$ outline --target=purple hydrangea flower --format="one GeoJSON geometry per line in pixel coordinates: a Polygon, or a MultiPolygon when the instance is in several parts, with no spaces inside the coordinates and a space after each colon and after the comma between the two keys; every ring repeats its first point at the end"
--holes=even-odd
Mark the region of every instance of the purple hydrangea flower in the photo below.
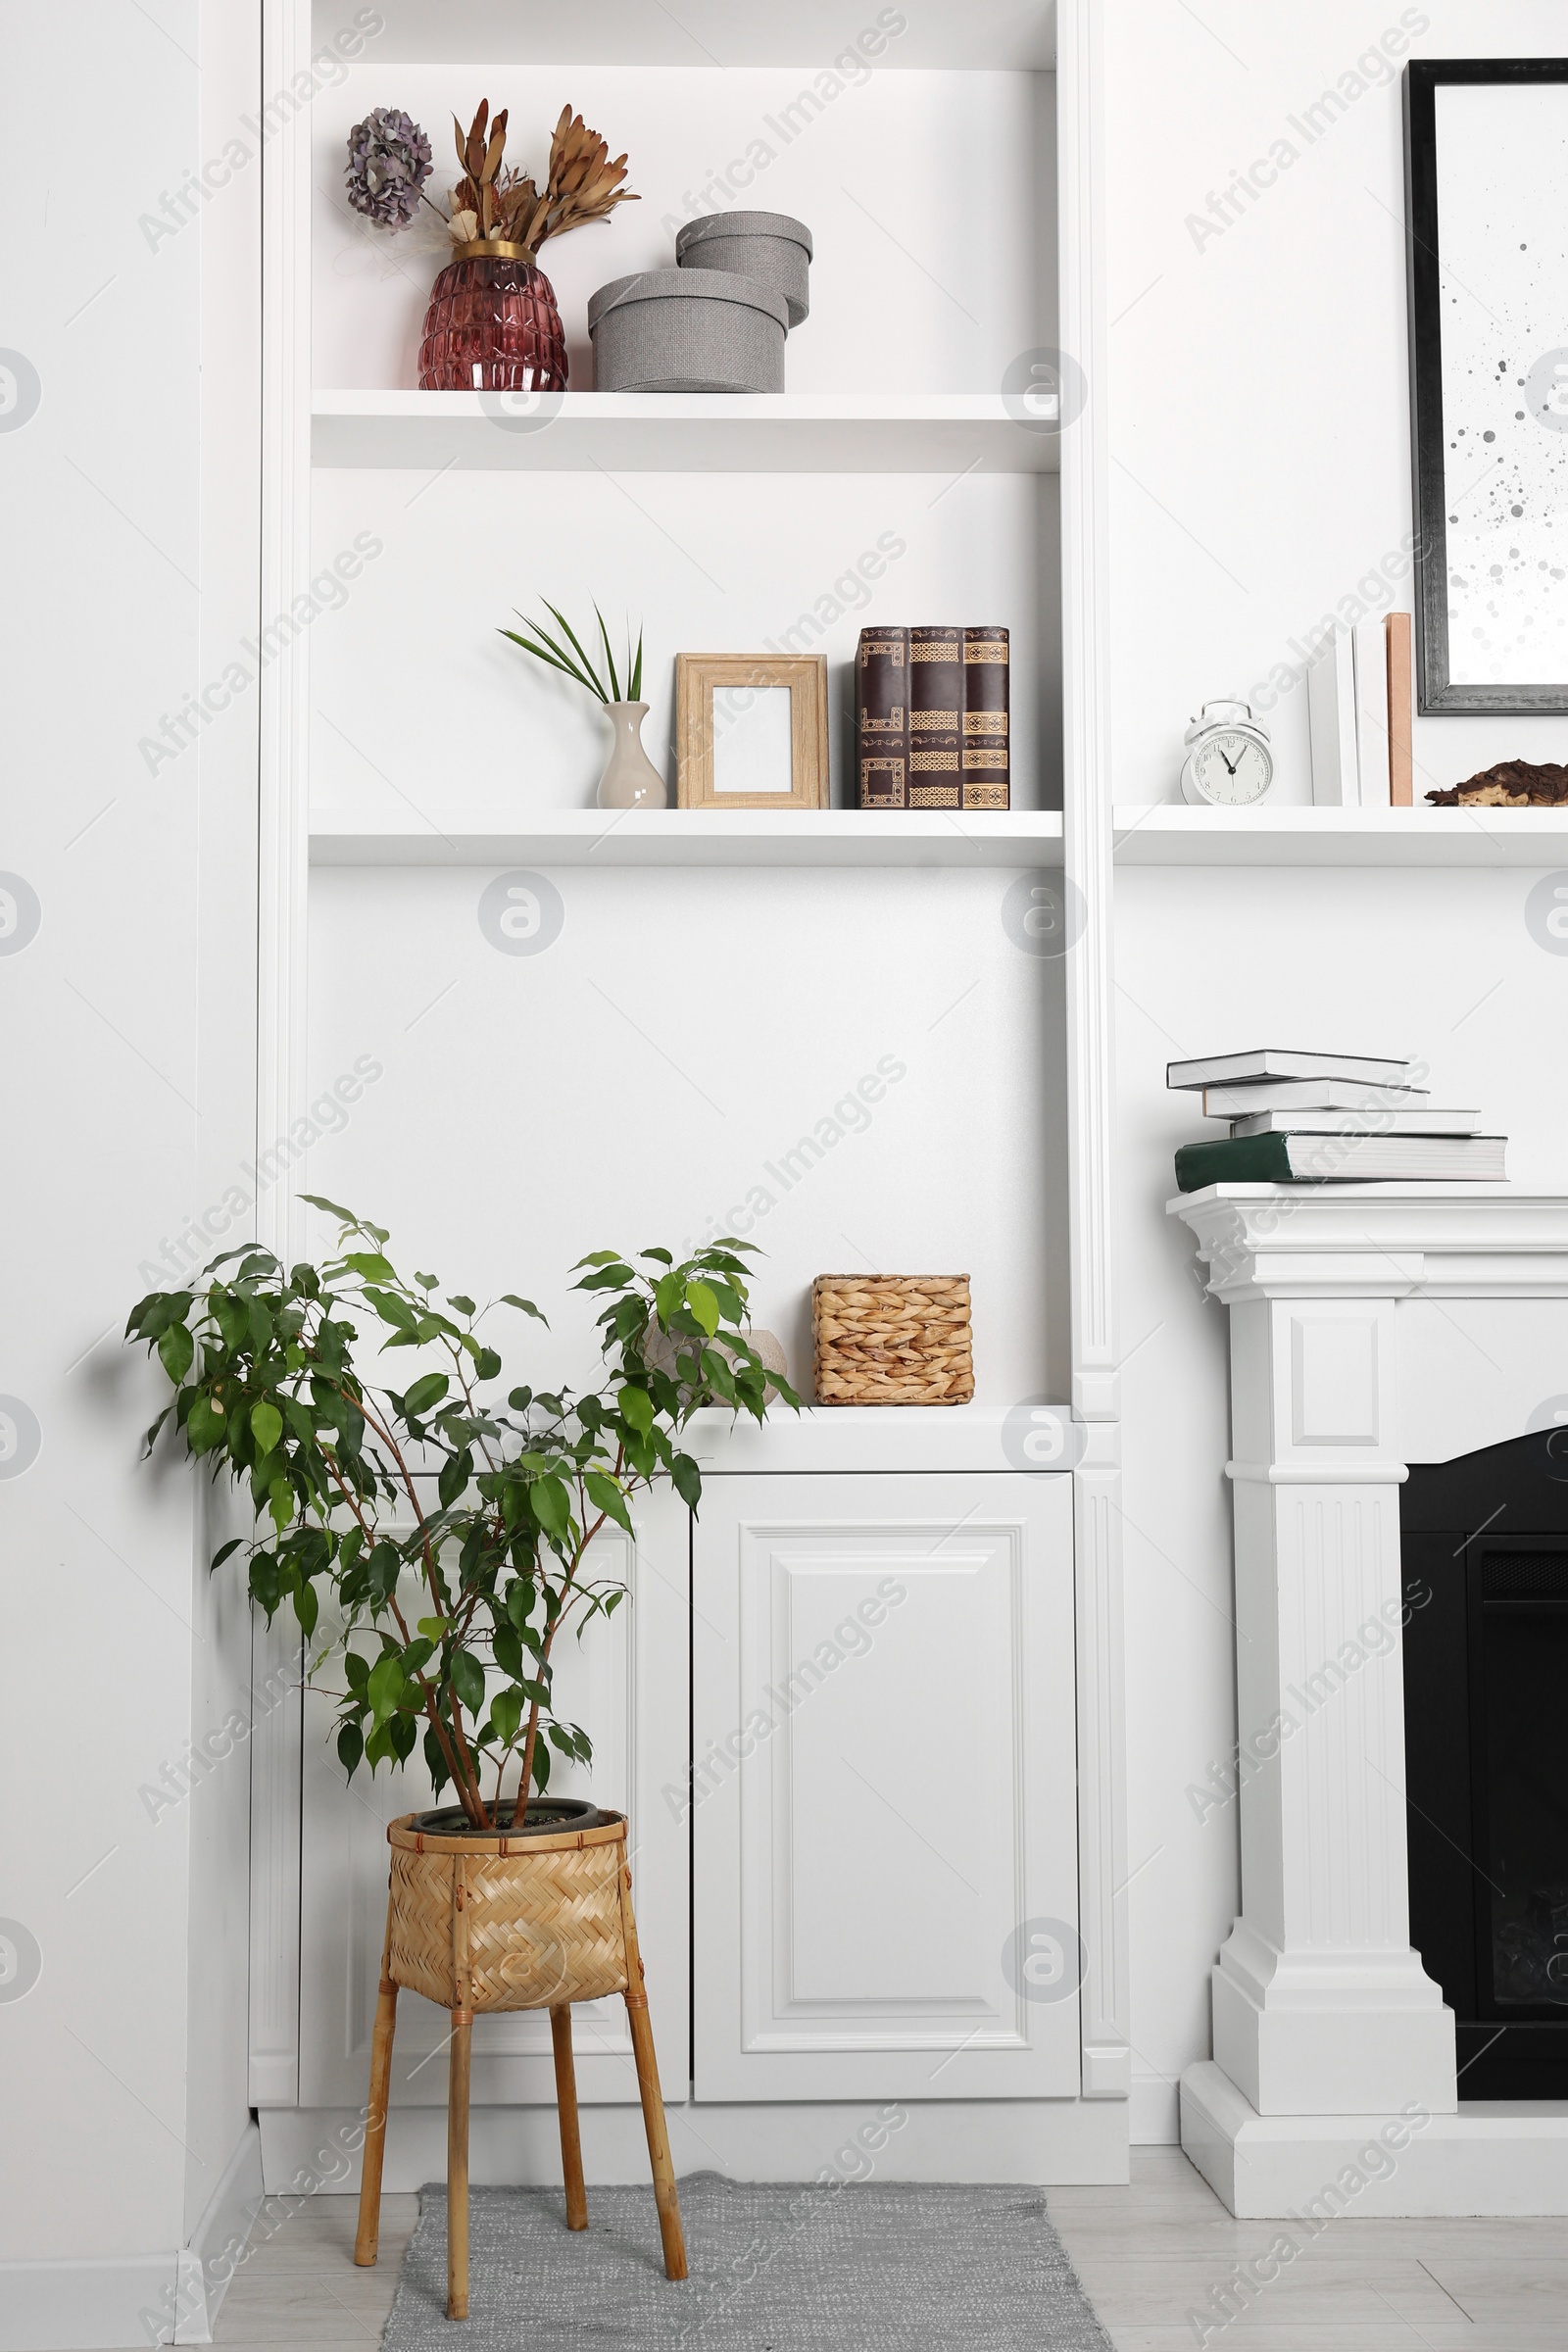
{"type": "Polygon", "coordinates": [[[419,207],[421,186],[432,169],[432,150],[427,136],[406,112],[377,107],[348,134],[349,163],[344,173],[349,204],[378,224],[397,231],[409,225],[419,207]]]}

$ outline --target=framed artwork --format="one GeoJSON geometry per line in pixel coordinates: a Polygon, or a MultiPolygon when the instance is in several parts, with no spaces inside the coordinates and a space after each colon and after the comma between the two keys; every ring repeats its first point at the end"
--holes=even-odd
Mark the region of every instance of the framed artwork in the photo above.
{"type": "Polygon", "coordinates": [[[1428,713],[1568,713],[1568,228],[1561,200],[1568,191],[1568,59],[1412,61],[1405,70],[1404,97],[1418,708],[1428,713]]]}
{"type": "Polygon", "coordinates": [[[826,660],[821,655],[784,658],[684,653],[676,658],[677,805],[682,808],[820,809],[830,807],[826,660]]]}

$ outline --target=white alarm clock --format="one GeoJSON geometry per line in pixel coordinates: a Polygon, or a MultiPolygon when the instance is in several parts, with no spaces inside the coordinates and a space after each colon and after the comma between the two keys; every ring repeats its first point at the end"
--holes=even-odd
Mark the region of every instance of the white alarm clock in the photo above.
{"type": "Polygon", "coordinates": [[[1273,762],[1267,731],[1253,719],[1250,705],[1238,699],[1207,702],[1183,736],[1189,752],[1181,772],[1182,798],[1190,804],[1238,807],[1253,805],[1267,794],[1273,779],[1273,762]]]}

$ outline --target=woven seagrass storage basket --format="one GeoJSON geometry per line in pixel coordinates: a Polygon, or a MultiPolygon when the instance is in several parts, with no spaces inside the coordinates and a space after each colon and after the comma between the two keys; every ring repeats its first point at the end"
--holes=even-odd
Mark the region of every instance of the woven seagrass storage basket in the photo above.
{"type": "Polygon", "coordinates": [[[391,1825],[389,1975],[396,1984],[447,2008],[463,2005],[477,2013],[549,2007],[624,1992],[628,1982],[621,1903],[626,1829],[624,1817],[611,1814],[591,1829],[531,1837],[445,1838],[418,1831],[412,1815],[391,1825]],[[455,1879],[461,1860],[469,1992],[466,2002],[458,1988],[454,1930],[455,1879]]]}
{"type": "Polygon", "coordinates": [[[812,1313],[815,1399],[820,1404],[953,1404],[971,1401],[973,1395],[969,1277],[821,1276],[812,1283],[812,1313]]]}

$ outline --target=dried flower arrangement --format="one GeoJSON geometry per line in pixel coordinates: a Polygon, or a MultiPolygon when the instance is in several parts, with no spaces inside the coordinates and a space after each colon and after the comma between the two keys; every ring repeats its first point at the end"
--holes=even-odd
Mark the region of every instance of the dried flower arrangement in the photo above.
{"type": "MultiPolygon", "coordinates": [[[[553,132],[545,188],[541,192],[531,174],[503,166],[509,111],[503,109],[491,121],[487,100],[482,100],[466,135],[455,117],[453,125],[462,178],[449,194],[444,226],[459,248],[483,242],[514,247],[534,259],[546,240],[609,216],[619,203],[640,200],[624,185],[627,157],[611,158],[606,140],[565,105],[553,132]]],[[[378,107],[350,132],[346,186],[349,205],[375,223],[397,232],[411,224],[421,202],[442,219],[422,187],[432,169],[431,145],[422,128],[401,110],[378,107]]]]}
{"type": "Polygon", "coordinates": [[[607,142],[565,105],[553,132],[546,185],[542,194],[530,174],[502,167],[509,112],[503,108],[490,124],[487,139],[488,102],[482,99],[466,138],[454,118],[457,152],[465,175],[449,197],[451,234],[459,244],[496,238],[535,255],[548,239],[608,217],[620,202],[641,200],[624,186],[627,156],[611,159],[607,142]]]}

